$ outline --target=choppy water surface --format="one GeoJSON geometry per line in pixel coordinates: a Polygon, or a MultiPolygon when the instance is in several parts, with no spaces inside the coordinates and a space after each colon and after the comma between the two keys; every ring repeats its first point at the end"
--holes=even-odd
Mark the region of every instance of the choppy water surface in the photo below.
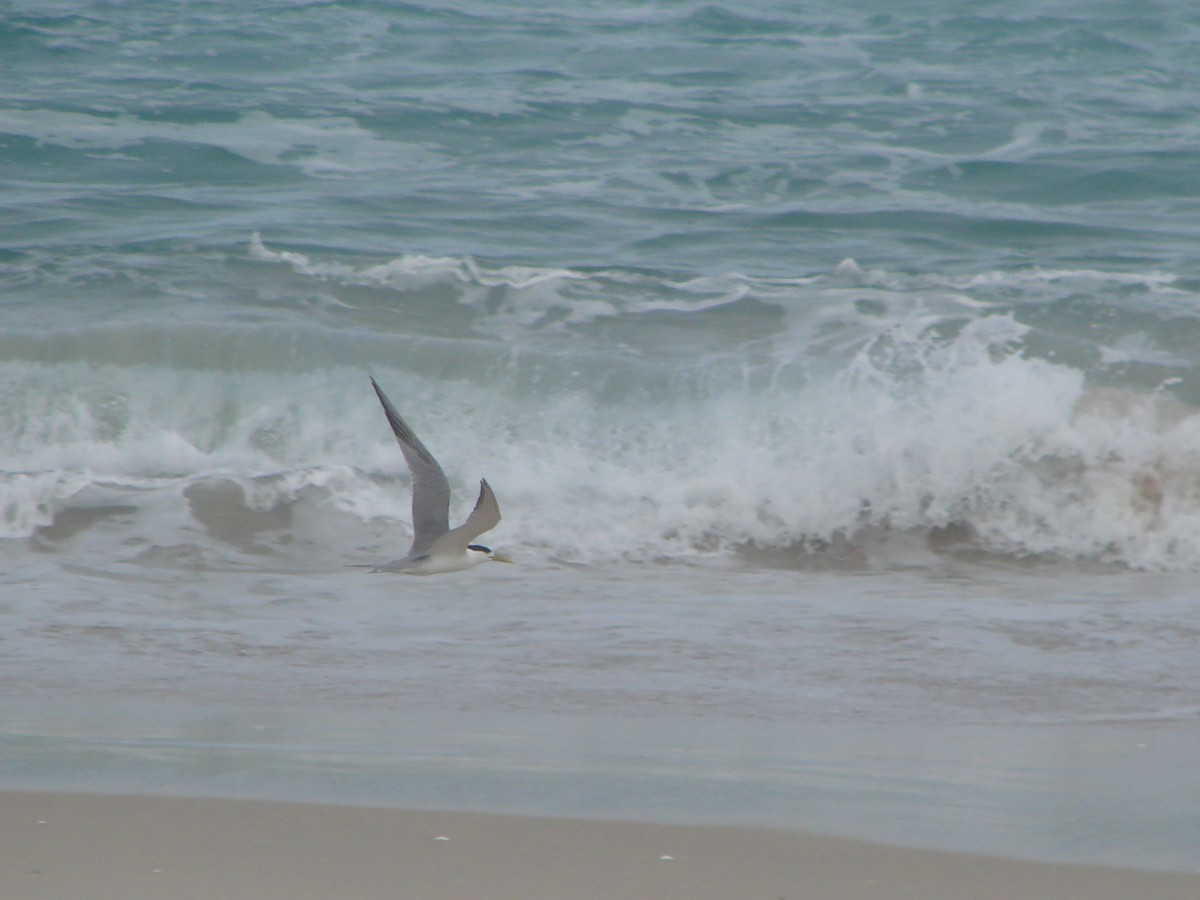
{"type": "MultiPolygon", "coordinates": [[[[659,716],[786,729],[922,725],[940,728],[1117,728],[1136,745],[1140,727],[1193,736],[1200,707],[1200,415],[1198,19],[1186,4],[1023,4],[948,12],[939,6],[652,3],[397,4],[383,3],[102,4],[12,2],[0,14],[0,173],[0,679],[16,738],[113,736],[78,717],[78,700],[228,709],[235,718],[286,704],[392,717],[456,713],[647,721],[659,716]],[[505,520],[487,539],[520,561],[435,580],[380,578],[345,566],[401,555],[408,543],[408,476],[365,377],[374,374],[449,472],[460,517],[484,475],[498,491],[505,520]]],[[[1165,800],[1139,833],[1191,833],[1165,800]]],[[[224,744],[256,741],[252,725],[222,731],[224,744]]],[[[512,740],[531,754],[538,729],[514,726],[512,740]]],[[[171,727],[145,724],[144,738],[177,740],[171,727]]],[[[810,745],[786,765],[836,753],[810,745]]]]}

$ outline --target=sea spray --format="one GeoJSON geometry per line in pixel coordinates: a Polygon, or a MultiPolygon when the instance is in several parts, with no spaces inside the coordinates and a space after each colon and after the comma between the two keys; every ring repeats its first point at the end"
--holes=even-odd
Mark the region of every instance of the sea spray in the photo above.
{"type": "MultiPolygon", "coordinates": [[[[1198,418],[1168,392],[1112,387],[1098,349],[1092,366],[1057,359],[1052,329],[1022,323],[1028,314],[999,302],[996,278],[926,284],[846,263],[825,278],[757,279],[738,274],[696,281],[667,273],[493,268],[480,262],[419,259],[359,265],[270,250],[255,236],[249,257],[299,275],[330,295],[323,323],[121,324],[41,334],[3,364],[2,526],[9,537],[30,536],[79,506],[151,507],[176,505],[183,533],[165,535],[135,514],[123,515],[127,546],[217,535],[214,553],[249,531],[280,553],[313,537],[291,533],[313,517],[276,517],[252,528],[213,528],[215,503],[234,519],[268,509],[328,509],[361,526],[382,521],[407,529],[407,473],[365,386],[368,371],[380,379],[442,461],[465,506],[479,476],[496,483],[505,512],[504,529],[530,553],[581,562],[746,556],[789,565],[810,565],[835,545],[861,562],[882,533],[914,535],[947,553],[943,535],[956,534],[953,551],[1083,559],[1142,568],[1191,569],[1200,563],[1192,532],[1199,511],[1198,418]],[[463,314],[475,319],[466,336],[445,332],[463,314]],[[89,363],[60,361],[67,344],[82,349],[89,363]],[[219,482],[237,486],[233,494],[199,487],[219,482]],[[674,337],[669,353],[655,350],[667,331],[674,337]]],[[[1081,354],[1063,341],[1063,357],[1081,354]]]]}

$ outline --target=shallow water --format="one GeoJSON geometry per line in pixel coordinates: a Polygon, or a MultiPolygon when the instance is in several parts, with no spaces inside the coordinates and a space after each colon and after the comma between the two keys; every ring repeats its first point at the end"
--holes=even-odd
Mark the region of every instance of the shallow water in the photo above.
{"type": "Polygon", "coordinates": [[[10,603],[5,656],[4,784],[13,787],[217,794],[429,807],[809,828],[875,840],[1037,858],[1194,870],[1197,716],[1194,645],[1200,628],[1189,584],[1179,576],[1075,572],[1073,590],[1064,590],[1065,574],[970,566],[958,571],[807,572],[665,566],[584,568],[528,563],[431,580],[338,571],[161,574],[156,585],[80,569],[77,594],[65,599],[31,587],[40,619],[10,603]],[[159,599],[169,580],[177,593],[170,609],[159,599]]]}

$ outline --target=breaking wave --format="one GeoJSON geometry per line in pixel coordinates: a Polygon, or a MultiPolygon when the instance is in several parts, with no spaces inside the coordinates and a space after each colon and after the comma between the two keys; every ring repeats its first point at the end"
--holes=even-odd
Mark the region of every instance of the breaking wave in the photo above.
{"type": "MultiPolygon", "coordinates": [[[[269,250],[255,237],[249,256],[327,293],[329,319],[303,327],[279,318],[182,326],[128,322],[80,331],[9,337],[0,371],[0,533],[56,548],[102,532],[132,561],[161,546],[200,547],[216,561],[228,552],[335,561],[384,544],[403,545],[407,519],[407,474],[365,380],[369,370],[380,379],[449,471],[464,513],[476,478],[486,475],[500,493],[506,519],[494,538],[530,555],[581,562],[736,557],[775,564],[870,563],[884,546],[906,563],[964,554],[1080,559],[1148,569],[1200,568],[1200,415],[1172,388],[1189,366],[1141,328],[1104,346],[1058,345],[1051,325],[1030,326],[1028,309],[1003,304],[1004,293],[1103,277],[1095,273],[1039,273],[925,284],[862,270],[849,261],[827,276],[794,279],[694,278],[643,272],[540,270],[417,257],[364,266],[269,250]],[[465,312],[474,318],[474,337],[455,337],[444,324],[465,312]],[[669,348],[655,342],[662,328],[675,336],[669,348]],[[1103,376],[1123,365],[1128,384],[1103,376]]],[[[1170,290],[1169,277],[1126,278],[1121,289],[1170,290]]]]}

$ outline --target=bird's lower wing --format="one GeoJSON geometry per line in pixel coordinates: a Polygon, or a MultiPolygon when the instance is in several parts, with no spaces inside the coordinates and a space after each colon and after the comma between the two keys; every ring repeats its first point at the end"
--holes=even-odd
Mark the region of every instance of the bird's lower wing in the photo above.
{"type": "Polygon", "coordinates": [[[481,479],[480,493],[474,508],[463,525],[449,531],[433,542],[426,552],[434,556],[444,549],[449,552],[462,552],[480,535],[494,528],[502,520],[497,500],[486,480],[481,479]]]}

